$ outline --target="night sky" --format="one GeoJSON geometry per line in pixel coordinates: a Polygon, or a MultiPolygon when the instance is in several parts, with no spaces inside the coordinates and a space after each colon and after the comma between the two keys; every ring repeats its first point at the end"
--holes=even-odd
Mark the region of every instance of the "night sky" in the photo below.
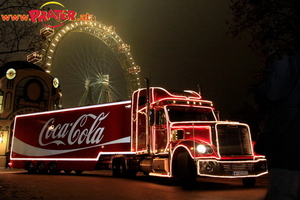
{"type": "MultiPolygon", "coordinates": [[[[141,68],[140,76],[142,80],[146,77],[151,78],[151,86],[159,86],[170,90],[181,91],[185,89],[197,90],[197,84],[201,85],[203,98],[212,100],[217,108],[221,113],[223,119],[232,118],[236,119],[232,114],[240,112],[244,106],[244,102],[248,95],[248,91],[252,81],[252,75],[260,63],[259,58],[254,55],[247,46],[250,38],[245,36],[242,40],[234,39],[227,33],[229,29],[225,22],[231,19],[230,0],[107,0],[60,0],[66,9],[73,10],[80,14],[89,13],[95,15],[99,21],[107,25],[113,25],[116,29],[117,34],[122,38],[124,42],[131,46],[131,52],[135,61],[141,68]]],[[[146,83],[142,82],[143,88],[146,83]]]]}

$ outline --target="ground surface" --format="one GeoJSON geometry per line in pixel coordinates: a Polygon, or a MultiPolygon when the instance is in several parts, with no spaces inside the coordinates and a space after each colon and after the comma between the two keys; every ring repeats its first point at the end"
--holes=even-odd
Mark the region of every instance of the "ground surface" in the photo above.
{"type": "Polygon", "coordinates": [[[66,200],[90,200],[98,199],[127,200],[161,200],[182,200],[180,199],[194,200],[198,199],[205,200],[263,200],[266,192],[267,178],[261,178],[257,180],[257,186],[254,188],[244,188],[241,183],[241,180],[208,179],[199,179],[195,190],[191,191],[182,190],[178,182],[166,178],[144,177],[138,177],[135,179],[124,179],[112,177],[110,171],[101,171],[85,172],[79,176],[74,173],[67,175],[63,173],[59,175],[53,175],[47,174],[43,175],[37,174],[28,174],[25,170],[5,169],[0,169],[0,200],[17,200],[21,199],[28,200],[40,199],[47,200],[61,199],[66,200]]]}

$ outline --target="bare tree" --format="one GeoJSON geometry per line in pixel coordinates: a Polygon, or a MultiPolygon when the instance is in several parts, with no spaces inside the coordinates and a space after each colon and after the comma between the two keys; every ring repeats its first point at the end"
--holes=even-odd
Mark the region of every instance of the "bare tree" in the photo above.
{"type": "Polygon", "coordinates": [[[232,3],[231,8],[233,15],[233,19],[230,25],[230,31],[234,37],[240,37],[245,32],[250,32],[252,39],[249,45],[255,53],[265,56],[271,54],[276,51],[286,51],[290,49],[300,49],[300,0],[231,0],[232,3]]]}
{"type": "Polygon", "coordinates": [[[0,24],[0,66],[5,63],[9,61],[16,60],[25,60],[27,54],[31,53],[36,49],[40,42],[41,38],[38,31],[42,28],[40,23],[32,23],[31,21],[13,20],[7,18],[7,15],[24,15],[28,14],[28,11],[38,9],[46,0],[3,0],[0,4],[1,23],[0,24]]]}

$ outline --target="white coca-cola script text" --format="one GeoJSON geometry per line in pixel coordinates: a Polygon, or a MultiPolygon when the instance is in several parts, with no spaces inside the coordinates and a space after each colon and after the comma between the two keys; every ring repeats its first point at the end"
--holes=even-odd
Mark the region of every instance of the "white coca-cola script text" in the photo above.
{"type": "Polygon", "coordinates": [[[105,127],[100,127],[101,122],[109,115],[109,113],[105,114],[103,111],[101,114],[97,116],[92,114],[85,114],[81,116],[73,123],[69,123],[55,124],[55,119],[53,118],[49,119],[45,124],[40,132],[39,139],[39,143],[42,147],[53,143],[59,145],[61,144],[66,146],[66,142],[68,145],[81,144],[99,144],[102,139],[104,135],[103,134],[105,127]],[[86,125],[89,120],[93,120],[91,127],[86,125]]]}

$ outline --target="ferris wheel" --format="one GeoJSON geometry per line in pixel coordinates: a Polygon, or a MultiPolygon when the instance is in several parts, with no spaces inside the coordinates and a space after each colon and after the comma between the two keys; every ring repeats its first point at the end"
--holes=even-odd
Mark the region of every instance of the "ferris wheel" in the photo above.
{"type": "MultiPolygon", "coordinates": [[[[107,26],[95,20],[87,21],[71,21],[65,24],[58,29],[54,29],[45,27],[39,31],[46,42],[42,43],[42,50],[29,55],[27,61],[34,62],[41,67],[47,72],[56,77],[62,74],[60,68],[68,65],[69,69],[66,76],[62,76],[55,80],[57,85],[58,80],[62,83],[65,77],[72,79],[72,74],[78,74],[73,76],[75,82],[81,83],[81,86],[76,86],[84,89],[81,93],[73,91],[77,89],[64,89],[62,92],[64,97],[65,93],[72,92],[77,96],[82,96],[76,105],[83,105],[103,103],[116,101],[121,99],[114,90],[113,83],[120,80],[120,74],[118,78],[115,74],[122,73],[123,79],[123,83],[121,82],[119,90],[126,93],[124,98],[130,99],[132,92],[140,87],[140,80],[139,76],[140,68],[135,62],[130,51],[130,46],[124,42],[116,32],[114,26],[107,26]],[[85,55],[73,55],[72,59],[65,58],[58,62],[58,57],[67,50],[59,49],[64,40],[68,40],[69,35],[73,35],[73,42],[71,43],[87,47],[76,46],[67,51],[81,48],[85,55]],[[82,36],[88,34],[90,38],[84,43],[82,36]],[[97,49],[96,52],[89,53],[92,49],[97,49]],[[79,76],[81,80],[77,80],[79,76]]],[[[67,80],[63,85],[67,85],[73,81],[67,80]]]]}

